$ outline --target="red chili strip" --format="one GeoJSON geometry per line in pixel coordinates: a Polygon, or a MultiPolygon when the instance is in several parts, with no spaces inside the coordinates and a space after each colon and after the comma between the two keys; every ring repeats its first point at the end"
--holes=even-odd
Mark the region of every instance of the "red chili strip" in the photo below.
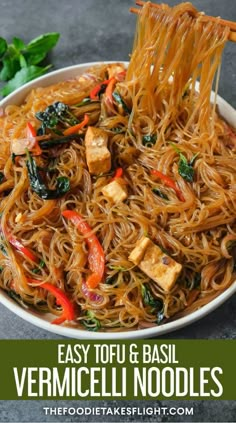
{"type": "Polygon", "coordinates": [[[94,233],[89,225],[80,214],[74,211],[68,210],[62,211],[62,215],[71,221],[77,228],[81,234],[85,236],[85,240],[88,246],[89,250],[88,257],[88,261],[90,269],[93,273],[89,276],[86,282],[89,288],[96,288],[103,278],[105,269],[105,256],[104,251],[98,239],[94,233]]]}
{"type": "Polygon", "coordinates": [[[121,178],[123,175],[123,169],[121,168],[117,168],[113,177],[111,181],[113,181],[118,178],[121,178]]]}
{"type": "Polygon", "coordinates": [[[86,125],[88,124],[89,120],[89,116],[86,114],[85,113],[83,121],[73,126],[66,129],[63,133],[63,134],[67,136],[67,135],[71,135],[76,133],[86,125]]]}
{"type": "Polygon", "coordinates": [[[90,95],[90,99],[95,101],[99,100],[99,93],[102,89],[104,85],[105,86],[108,85],[110,81],[113,78],[105,80],[103,82],[95,86],[91,91],[89,97],[90,95]]]}
{"type": "Polygon", "coordinates": [[[166,185],[173,189],[176,193],[176,194],[180,201],[185,202],[185,199],[181,191],[177,186],[174,180],[172,179],[168,176],[157,170],[151,170],[151,173],[152,175],[157,177],[163,181],[165,185],[166,185]]]}
{"type": "MultiPolygon", "coordinates": [[[[70,321],[75,319],[75,311],[73,303],[71,301],[65,293],[59,288],[50,283],[47,283],[47,282],[37,286],[44,289],[48,291],[55,296],[57,304],[61,305],[63,309],[61,316],[52,321],[52,324],[60,324],[66,321],[70,321]]],[[[32,284],[39,284],[40,281],[36,279],[28,278],[27,277],[28,282],[32,284]]]]}

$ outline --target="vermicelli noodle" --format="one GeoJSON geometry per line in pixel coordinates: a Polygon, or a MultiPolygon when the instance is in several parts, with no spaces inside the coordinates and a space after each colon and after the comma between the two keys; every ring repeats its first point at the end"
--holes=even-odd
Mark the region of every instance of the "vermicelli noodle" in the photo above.
{"type": "Polygon", "coordinates": [[[117,331],[143,328],[162,323],[202,307],[230,286],[235,279],[235,254],[236,228],[235,224],[236,190],[235,157],[236,137],[233,129],[217,114],[217,101],[210,102],[212,86],[217,93],[222,53],[230,30],[214,22],[202,23],[197,10],[188,2],[171,8],[166,5],[156,8],[146,2],[139,16],[131,60],[126,72],[122,64],[102,64],[91,68],[82,76],[44,88],[33,89],[21,106],[7,106],[0,120],[0,171],[2,176],[0,186],[1,239],[0,244],[0,286],[21,304],[55,314],[59,320],[54,322],[95,330],[117,331]],[[182,266],[171,287],[165,289],[151,268],[146,272],[143,267],[131,259],[132,253],[142,239],[182,266]],[[111,161],[109,169],[100,172],[99,166],[86,143],[88,127],[97,128],[109,138],[107,146],[111,161]],[[117,181],[124,199],[117,201],[106,193],[111,181],[117,181]],[[90,228],[91,232],[76,221],[70,212],[76,212],[90,228]],[[66,106],[66,118],[55,111],[59,103],[66,106]],[[75,134],[71,121],[81,126],[75,134]],[[98,279],[104,254],[105,265],[98,279]],[[55,122],[47,120],[51,110],[55,122]],[[66,313],[67,301],[71,304],[66,313]],[[98,170],[90,171],[96,165],[98,170]]]}

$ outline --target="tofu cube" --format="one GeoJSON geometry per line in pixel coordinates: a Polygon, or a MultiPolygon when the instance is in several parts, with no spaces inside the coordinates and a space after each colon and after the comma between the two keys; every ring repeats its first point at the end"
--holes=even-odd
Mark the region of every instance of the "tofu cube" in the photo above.
{"type": "Polygon", "coordinates": [[[116,203],[124,201],[127,197],[127,189],[124,183],[122,183],[122,180],[118,178],[115,180],[114,180],[104,187],[102,190],[103,195],[113,202],[114,203],[116,203]]]}
{"type": "Polygon", "coordinates": [[[154,281],[164,290],[168,292],[172,289],[182,269],[182,265],[167,255],[156,245],[147,237],[143,237],[137,241],[136,245],[129,257],[129,260],[135,264],[148,276],[154,281]]]}
{"type": "Polygon", "coordinates": [[[108,136],[106,132],[99,128],[89,126],[86,133],[85,138],[85,145],[86,159],[89,170],[91,174],[99,175],[97,174],[105,173],[109,171],[111,167],[111,155],[107,147],[108,140],[108,136]]]}
{"type": "Polygon", "coordinates": [[[140,240],[138,240],[135,247],[132,251],[129,257],[129,260],[133,262],[134,264],[139,265],[139,264],[142,260],[145,252],[148,247],[149,246],[153,243],[152,242],[148,237],[143,236],[140,240]]]}

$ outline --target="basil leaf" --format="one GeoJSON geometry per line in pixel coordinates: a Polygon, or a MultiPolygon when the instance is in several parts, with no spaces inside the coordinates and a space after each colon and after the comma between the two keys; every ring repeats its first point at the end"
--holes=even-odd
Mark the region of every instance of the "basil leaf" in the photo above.
{"type": "Polygon", "coordinates": [[[152,294],[150,289],[147,284],[143,284],[142,287],[142,295],[144,304],[145,304],[153,308],[152,312],[155,313],[153,312],[157,313],[157,318],[156,323],[159,325],[161,323],[165,316],[164,315],[164,309],[162,300],[158,299],[155,299],[152,294]]]}
{"type": "Polygon", "coordinates": [[[35,161],[28,151],[26,151],[27,159],[28,159],[26,163],[31,189],[41,198],[47,200],[60,198],[70,190],[70,180],[66,177],[59,177],[57,180],[57,184],[56,189],[52,190],[47,188],[44,182],[39,169],[37,166],[35,161]]]}
{"type": "Polygon", "coordinates": [[[51,66],[52,65],[45,66],[47,67],[43,67],[33,66],[33,65],[26,68],[23,68],[16,73],[13,79],[10,80],[0,91],[0,92],[2,96],[6,96],[12,92],[16,89],[28,82],[42,75],[47,72],[47,71],[51,66]]]}
{"type": "Polygon", "coordinates": [[[157,313],[157,324],[159,325],[163,320],[165,316],[164,315],[164,310],[163,309],[157,313]]]}
{"type": "Polygon", "coordinates": [[[87,319],[86,320],[82,320],[83,325],[88,329],[86,330],[93,331],[97,331],[101,328],[101,324],[100,322],[95,316],[93,312],[89,310],[86,315],[87,319]]]}
{"type": "Polygon", "coordinates": [[[46,132],[46,128],[53,130],[54,133],[60,133],[60,128],[56,128],[59,123],[67,127],[68,125],[72,126],[77,124],[78,122],[77,118],[73,115],[68,105],[64,103],[60,102],[55,102],[47,107],[44,111],[35,113],[36,118],[42,122],[41,128],[37,132],[38,135],[42,135],[46,132]]]}
{"type": "Polygon", "coordinates": [[[18,37],[14,37],[11,44],[8,45],[4,38],[0,37],[0,57],[1,65],[0,80],[10,82],[0,90],[0,95],[6,96],[22,85],[44,74],[51,66],[43,67],[37,67],[36,65],[43,61],[48,53],[56,44],[60,36],[59,33],[54,32],[44,34],[34,39],[27,45],[18,37]]]}
{"type": "Polygon", "coordinates": [[[182,154],[180,149],[173,143],[170,143],[171,145],[174,149],[179,155],[180,158],[178,168],[178,173],[188,182],[193,182],[194,178],[194,172],[193,165],[195,160],[199,153],[195,154],[190,161],[189,163],[187,159],[183,154],[182,154]]]}
{"type": "Polygon", "coordinates": [[[148,135],[144,135],[142,138],[142,143],[144,146],[151,147],[153,145],[155,145],[157,139],[157,135],[155,134],[150,134],[148,135]]]}
{"type": "Polygon", "coordinates": [[[105,284],[109,285],[113,285],[116,281],[117,280],[117,276],[115,274],[114,276],[106,278],[105,283],[105,284]]]}
{"type": "Polygon", "coordinates": [[[192,287],[197,288],[200,286],[201,278],[201,273],[197,272],[196,273],[194,279],[194,286],[192,287]]]}
{"type": "Polygon", "coordinates": [[[18,72],[20,69],[20,64],[18,59],[17,58],[5,57],[2,62],[3,66],[1,71],[0,74],[0,79],[3,81],[7,81],[12,78],[13,78],[17,71],[18,72]]]}
{"type": "Polygon", "coordinates": [[[4,178],[4,173],[0,172],[0,184],[3,182],[4,178]]]}
{"type": "Polygon", "coordinates": [[[24,56],[26,60],[28,65],[36,65],[40,63],[44,60],[47,55],[47,53],[31,54],[25,51],[24,56]]]}
{"type": "Polygon", "coordinates": [[[1,59],[7,50],[7,43],[5,39],[1,37],[0,38],[0,57],[1,59]]]}
{"type": "Polygon", "coordinates": [[[161,198],[167,200],[169,200],[168,196],[157,188],[153,188],[152,191],[153,193],[157,195],[161,198]]]}
{"type": "Polygon", "coordinates": [[[0,249],[1,253],[5,256],[9,256],[8,255],[7,251],[5,247],[5,242],[3,238],[2,239],[2,235],[0,238],[0,249]]]}
{"type": "Polygon", "coordinates": [[[35,268],[31,271],[35,274],[37,274],[41,272],[41,269],[45,267],[45,263],[44,260],[41,259],[37,268],[35,268]]]}
{"type": "Polygon", "coordinates": [[[154,298],[152,294],[150,289],[147,284],[143,284],[141,290],[142,288],[142,295],[144,304],[152,307],[159,310],[159,311],[163,309],[163,304],[161,300],[157,299],[154,298]]]}
{"type": "Polygon", "coordinates": [[[194,272],[191,277],[186,282],[186,286],[190,291],[194,289],[199,288],[201,280],[201,273],[197,272],[194,272]]]}
{"type": "Polygon", "coordinates": [[[180,158],[178,168],[178,173],[188,182],[193,182],[194,176],[194,170],[191,163],[187,161],[187,160],[184,155],[180,153],[180,158]]]}
{"type": "Polygon", "coordinates": [[[29,51],[24,51],[24,56],[29,66],[30,65],[36,65],[42,62],[46,57],[48,52],[41,52],[37,53],[33,52],[33,53],[29,51]]]}
{"type": "Polygon", "coordinates": [[[125,131],[127,130],[123,127],[124,128],[120,127],[112,127],[114,128],[110,128],[110,131],[116,134],[119,134],[127,132],[125,131]]]}
{"type": "Polygon", "coordinates": [[[13,290],[9,290],[8,292],[7,290],[7,295],[14,300],[18,302],[20,299],[21,298],[19,294],[18,294],[13,290]]]}
{"type": "Polygon", "coordinates": [[[119,93],[115,91],[112,95],[114,99],[117,103],[117,104],[121,105],[124,111],[128,114],[132,113],[131,112],[131,111],[124,101],[121,97],[119,93]]]}
{"type": "Polygon", "coordinates": [[[32,55],[35,54],[33,55],[47,54],[57,43],[61,34],[54,32],[52,33],[48,33],[41,35],[38,37],[32,40],[26,47],[26,51],[32,55]]]}
{"type": "Polygon", "coordinates": [[[28,66],[27,62],[25,58],[22,54],[20,54],[19,59],[20,64],[21,68],[27,67],[28,66]]]}
{"type": "Polygon", "coordinates": [[[9,290],[8,292],[7,290],[7,295],[12,299],[18,303],[23,307],[27,309],[28,309],[28,305],[24,302],[20,295],[18,294],[13,290],[9,290]]]}
{"type": "Polygon", "coordinates": [[[188,182],[193,182],[194,178],[194,169],[188,164],[180,161],[178,170],[180,175],[188,182]]]}
{"type": "Polygon", "coordinates": [[[20,38],[16,37],[14,37],[12,41],[15,48],[19,51],[23,50],[25,48],[25,44],[24,43],[20,38]]]}
{"type": "Polygon", "coordinates": [[[57,180],[56,193],[57,197],[53,197],[56,198],[60,197],[66,193],[70,190],[70,180],[66,177],[58,177],[57,180]]]}
{"type": "Polygon", "coordinates": [[[75,107],[79,107],[92,103],[92,99],[91,101],[90,97],[85,97],[82,101],[72,106],[75,107]]]}

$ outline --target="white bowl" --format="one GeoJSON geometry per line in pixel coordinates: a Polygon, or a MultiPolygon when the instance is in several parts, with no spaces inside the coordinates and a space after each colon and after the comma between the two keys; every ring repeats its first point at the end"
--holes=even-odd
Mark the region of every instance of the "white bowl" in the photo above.
{"type": "MultiPolygon", "coordinates": [[[[8,296],[4,291],[0,291],[0,302],[15,314],[29,322],[41,328],[59,335],[72,338],[96,340],[133,339],[153,337],[161,335],[184,327],[200,319],[213,311],[233,295],[236,291],[236,280],[231,286],[216,298],[201,308],[186,316],[162,325],[145,329],[120,332],[111,333],[107,332],[92,332],[70,327],[53,325],[49,322],[53,321],[53,316],[49,314],[41,314],[29,309],[24,309],[8,296]]],[[[72,66],[55,71],[41,77],[33,81],[28,83],[11,94],[5,99],[0,102],[0,107],[5,107],[10,104],[21,104],[24,100],[27,94],[35,87],[43,87],[65,80],[72,78],[81,74],[89,67],[98,64],[100,64],[95,62],[72,66]]],[[[235,126],[236,118],[236,111],[224,100],[218,95],[217,100],[220,114],[232,125],[235,126]]],[[[212,93],[212,101],[214,97],[214,93],[212,93]]],[[[105,63],[113,63],[111,62],[102,62],[105,63]]]]}

